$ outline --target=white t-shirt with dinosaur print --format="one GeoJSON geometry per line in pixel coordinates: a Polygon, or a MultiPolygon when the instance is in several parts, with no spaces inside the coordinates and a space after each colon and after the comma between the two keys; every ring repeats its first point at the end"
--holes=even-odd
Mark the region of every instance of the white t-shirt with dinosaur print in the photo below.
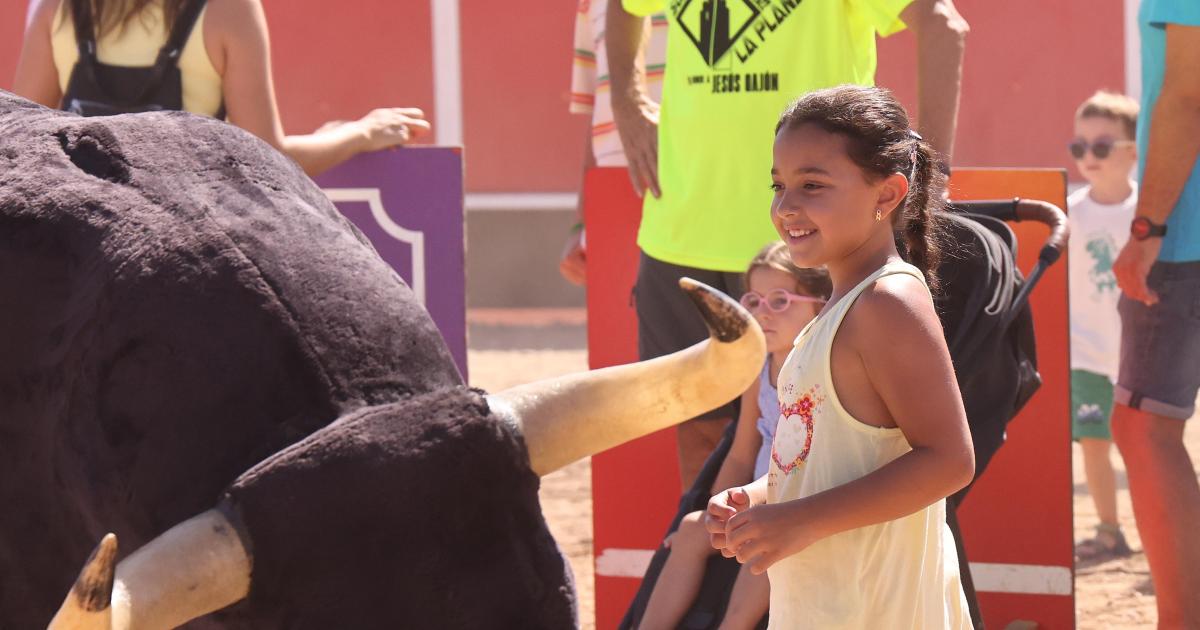
{"type": "Polygon", "coordinates": [[[1115,383],[1118,369],[1121,325],[1117,307],[1120,291],[1112,270],[1113,263],[1128,238],[1130,224],[1135,214],[1138,190],[1135,183],[1131,195],[1119,204],[1099,204],[1090,197],[1091,186],[1084,186],[1068,197],[1068,209],[1071,237],[1069,241],[1069,296],[1072,369],[1085,370],[1107,376],[1115,383]]]}

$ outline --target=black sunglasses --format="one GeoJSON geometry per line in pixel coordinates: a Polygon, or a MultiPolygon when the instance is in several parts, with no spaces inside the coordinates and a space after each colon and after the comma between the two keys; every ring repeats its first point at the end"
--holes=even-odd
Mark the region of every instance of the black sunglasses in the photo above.
{"type": "Polygon", "coordinates": [[[1098,159],[1104,159],[1108,157],[1114,147],[1134,144],[1134,142],[1129,140],[1121,140],[1119,141],[1106,138],[1102,138],[1091,144],[1082,139],[1075,139],[1068,144],[1068,148],[1073,158],[1077,160],[1083,159],[1090,148],[1094,156],[1098,159]]]}

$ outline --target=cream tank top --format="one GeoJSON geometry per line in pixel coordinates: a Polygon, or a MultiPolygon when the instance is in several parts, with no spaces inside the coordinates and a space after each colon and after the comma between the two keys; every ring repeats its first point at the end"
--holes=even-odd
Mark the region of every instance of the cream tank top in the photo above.
{"type": "MultiPolygon", "coordinates": [[[[836,534],[770,567],[770,629],[968,629],[972,627],[960,580],[955,544],[946,522],[944,499],[906,517],[836,534]]],[[[861,293],[883,277],[895,274],[909,274],[925,282],[919,269],[897,260],[876,271],[803,329],[777,380],[781,413],[774,438],[768,475],[768,502],[777,503],[807,497],[863,477],[912,449],[900,429],[869,426],[851,416],[839,400],[831,379],[830,356],[833,341],[843,319],[861,293]]]]}
{"type": "MultiPolygon", "coordinates": [[[[119,66],[136,67],[152,66],[160,49],[166,42],[169,32],[164,26],[162,2],[156,1],[148,4],[140,15],[135,16],[122,28],[118,28],[104,35],[97,43],[97,58],[102,63],[119,66]]],[[[207,5],[202,11],[180,55],[178,64],[182,81],[182,101],[185,112],[215,117],[223,102],[222,80],[208,56],[203,39],[204,22],[207,12],[207,5]]],[[[73,69],[79,57],[73,25],[66,10],[66,0],[62,0],[52,27],[52,56],[58,75],[60,90],[65,92],[73,69]]]]}

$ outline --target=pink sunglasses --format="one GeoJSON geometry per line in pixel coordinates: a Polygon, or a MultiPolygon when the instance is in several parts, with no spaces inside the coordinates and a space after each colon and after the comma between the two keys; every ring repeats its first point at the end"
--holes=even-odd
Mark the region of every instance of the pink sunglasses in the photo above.
{"type": "Polygon", "coordinates": [[[768,309],[774,312],[782,312],[788,309],[792,302],[806,302],[824,304],[826,300],[819,298],[799,295],[782,289],[774,289],[765,295],[752,291],[748,291],[741,297],[740,302],[744,307],[751,311],[756,311],[761,305],[766,305],[768,309]]]}

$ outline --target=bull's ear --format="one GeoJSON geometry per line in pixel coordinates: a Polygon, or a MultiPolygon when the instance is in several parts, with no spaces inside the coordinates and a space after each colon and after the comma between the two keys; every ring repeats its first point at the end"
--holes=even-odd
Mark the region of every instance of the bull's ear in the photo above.
{"type": "Polygon", "coordinates": [[[105,537],[84,568],[62,607],[50,624],[49,630],[114,630],[175,628],[193,619],[221,609],[245,598],[249,591],[252,560],[236,524],[221,510],[209,510],[171,528],[121,562],[116,564],[116,538],[111,534],[105,537]]]}
{"type": "Polygon", "coordinates": [[[49,626],[49,630],[112,630],[112,611],[111,602],[116,570],[118,546],[116,536],[110,532],[102,539],[85,564],[71,590],[49,626]]]}
{"type": "Polygon", "coordinates": [[[523,433],[533,470],[542,476],[572,462],[696,416],[733,400],[752,384],[762,367],[765,356],[765,339],[755,319],[733,299],[706,285],[684,277],[679,283],[696,304],[710,331],[709,339],[677,353],[644,362],[576,374],[513,388],[488,397],[494,413],[511,420],[523,433]]]}

